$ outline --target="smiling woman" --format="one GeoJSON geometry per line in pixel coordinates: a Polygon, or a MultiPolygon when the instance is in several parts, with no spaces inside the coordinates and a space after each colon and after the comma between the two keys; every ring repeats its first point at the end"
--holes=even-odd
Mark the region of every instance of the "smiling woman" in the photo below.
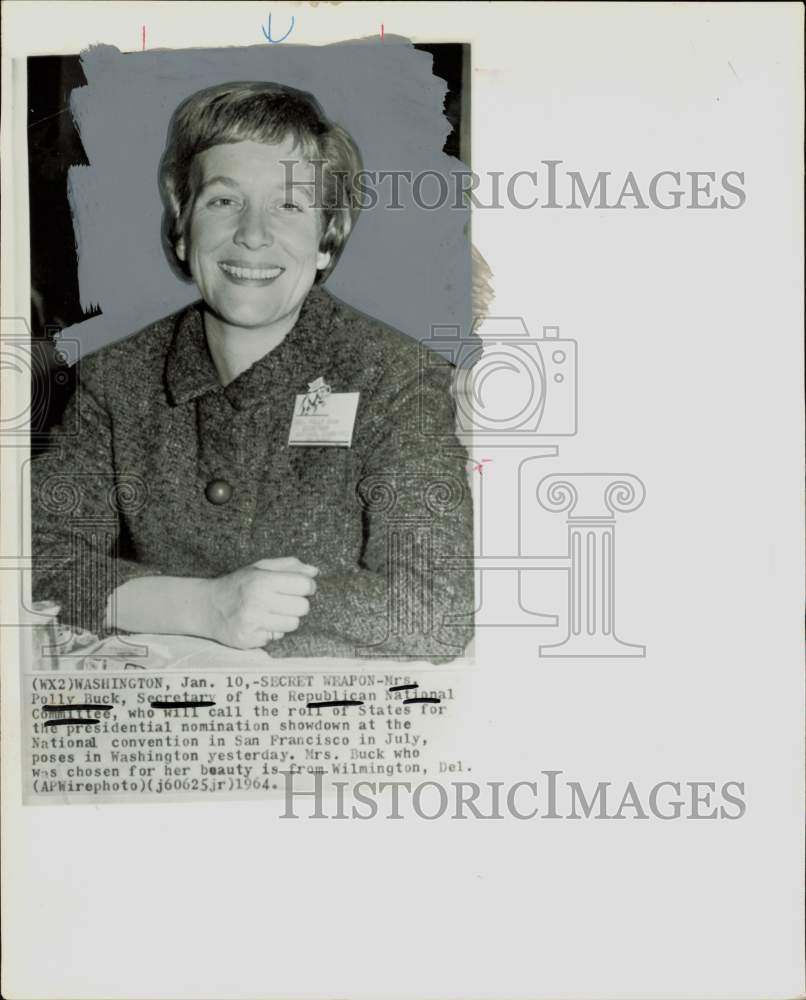
{"type": "MultiPolygon", "coordinates": [[[[314,167],[307,162],[291,159],[298,155],[292,138],[276,146],[249,141],[216,146],[200,154],[197,161],[198,188],[187,226],[187,236],[180,237],[175,247],[178,259],[186,264],[208,308],[206,332],[214,358],[224,360],[235,329],[253,331],[254,352],[265,353],[265,346],[279,343],[294,324],[318,273],[329,265],[332,253],[319,249],[322,239],[320,211],[308,195],[290,189],[288,174],[294,173],[291,183],[314,184],[314,167]]],[[[220,374],[228,380],[240,373],[227,370],[220,374]]]]}
{"type": "Polygon", "coordinates": [[[189,97],[173,116],[159,175],[165,208],[163,241],[172,266],[198,286],[200,301],[83,360],[76,393],[53,436],[55,447],[32,463],[34,597],[60,604],[63,622],[101,633],[119,631],[197,635],[239,648],[265,648],[271,656],[314,655],[373,656],[440,661],[460,655],[470,637],[473,608],[471,500],[466,477],[466,454],[453,437],[452,366],[409,338],[335,300],[319,287],[339,260],[359,211],[351,195],[362,158],[347,132],[327,120],[313,96],[273,83],[236,83],[211,88],[189,97]]]}

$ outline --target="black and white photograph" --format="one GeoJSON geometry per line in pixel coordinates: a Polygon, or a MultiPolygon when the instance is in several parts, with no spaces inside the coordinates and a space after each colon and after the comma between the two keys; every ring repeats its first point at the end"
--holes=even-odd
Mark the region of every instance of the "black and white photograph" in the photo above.
{"type": "MultiPolygon", "coordinates": [[[[28,65],[33,315],[46,357],[63,357],[70,341],[77,342],[72,397],[56,391],[65,366],[53,362],[37,394],[48,402],[32,471],[33,610],[49,614],[66,655],[91,655],[112,632],[198,637],[238,649],[264,649],[270,657],[377,657],[447,662],[463,653],[473,635],[473,515],[467,452],[454,435],[454,365],[429,348],[428,316],[465,325],[471,311],[469,212],[461,205],[433,206],[426,184],[410,184],[417,157],[446,172],[460,150],[466,46],[446,44],[431,51],[401,46],[394,102],[360,87],[378,55],[369,46],[343,45],[316,55],[320,94],[368,136],[368,163],[349,129],[330,119],[314,94],[274,79],[224,81],[194,91],[199,81],[270,69],[266,48],[154,54],[148,57],[96,50],[79,59],[31,58],[28,65]],[[79,121],[49,111],[82,76],[87,81],[70,95],[82,109],[79,121]],[[361,306],[380,301],[402,330],[348,304],[354,287],[361,306]],[[380,156],[390,180],[409,180],[402,205],[396,191],[375,188],[380,156]],[[329,279],[346,255],[345,301],[329,292],[329,279]],[[364,204],[373,215],[364,240],[349,257],[364,204]],[[197,301],[161,317],[159,304],[189,296],[197,301]],[[445,93],[455,109],[450,122],[442,113],[445,93]],[[187,91],[166,124],[164,109],[187,91]],[[429,71],[432,61],[451,83],[429,71]],[[134,137],[127,123],[140,115],[134,137]],[[165,130],[160,157],[155,140],[165,130]]],[[[296,82],[309,76],[313,53],[287,49],[296,82]]]]}
{"type": "Polygon", "coordinates": [[[806,841],[803,237],[803,6],[792,3],[327,2],[6,0],[2,7],[0,338],[0,591],[3,997],[16,1000],[762,1000],[806,995],[803,859],[806,841]]]}

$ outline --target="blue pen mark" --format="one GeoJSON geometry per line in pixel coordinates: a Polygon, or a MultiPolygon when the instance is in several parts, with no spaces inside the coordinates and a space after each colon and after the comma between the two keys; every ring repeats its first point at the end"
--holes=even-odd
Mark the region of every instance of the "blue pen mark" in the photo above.
{"type": "Polygon", "coordinates": [[[271,12],[268,16],[268,23],[267,27],[261,25],[261,29],[266,39],[269,43],[276,44],[284,41],[290,34],[293,30],[295,25],[295,18],[292,14],[291,20],[291,24],[285,35],[281,38],[273,38],[271,32],[271,12]]]}

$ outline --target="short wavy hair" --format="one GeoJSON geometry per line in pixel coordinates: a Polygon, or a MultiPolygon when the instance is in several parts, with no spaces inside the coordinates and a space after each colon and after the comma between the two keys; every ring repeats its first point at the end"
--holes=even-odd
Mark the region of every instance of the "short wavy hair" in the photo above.
{"type": "Polygon", "coordinates": [[[193,163],[197,156],[215,145],[247,141],[275,144],[291,138],[302,156],[310,162],[323,164],[317,171],[317,198],[321,199],[322,231],[319,250],[331,254],[329,265],[317,272],[316,283],[324,281],[336,265],[360,210],[353,195],[356,176],[363,168],[360,151],[347,131],[328,120],[316,99],[311,94],[280,84],[268,82],[233,82],[204,89],[190,96],[177,108],[170,122],[166,146],[159,168],[159,185],[164,207],[162,231],[163,245],[172,267],[186,279],[192,278],[187,264],[177,256],[176,245],[185,235],[194,197],[193,163]]]}

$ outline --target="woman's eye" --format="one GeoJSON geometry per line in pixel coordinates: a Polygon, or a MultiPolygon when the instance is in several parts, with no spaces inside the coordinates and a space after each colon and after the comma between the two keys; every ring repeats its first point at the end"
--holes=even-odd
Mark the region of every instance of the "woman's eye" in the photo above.
{"type": "Polygon", "coordinates": [[[280,206],[283,211],[294,213],[295,212],[301,212],[303,211],[302,207],[292,202],[285,202],[280,206]]]}
{"type": "Polygon", "coordinates": [[[207,207],[216,208],[222,207],[226,208],[235,205],[235,200],[228,197],[222,196],[210,200],[207,207]]]}

